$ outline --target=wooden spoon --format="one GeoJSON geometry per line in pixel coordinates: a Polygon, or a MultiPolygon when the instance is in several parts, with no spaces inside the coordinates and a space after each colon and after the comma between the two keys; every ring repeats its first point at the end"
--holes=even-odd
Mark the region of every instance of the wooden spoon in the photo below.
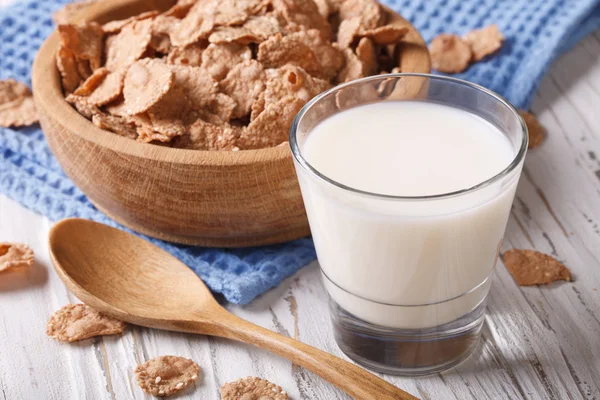
{"type": "Polygon", "coordinates": [[[284,357],[318,375],[356,399],[367,400],[417,399],[411,395],[355,365],[322,351],[243,320],[230,313],[218,304],[208,289],[192,270],[173,256],[143,239],[118,229],[84,219],[66,219],[54,225],[49,234],[50,255],[56,271],[69,289],[86,304],[102,312],[124,321],[148,327],[223,337],[255,345],[284,357]]]}

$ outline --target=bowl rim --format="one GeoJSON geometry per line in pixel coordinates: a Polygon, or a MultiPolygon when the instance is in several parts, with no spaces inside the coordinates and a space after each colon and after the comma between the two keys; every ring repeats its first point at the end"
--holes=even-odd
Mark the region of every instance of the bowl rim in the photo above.
{"type": "MultiPolygon", "coordinates": [[[[219,151],[197,150],[173,148],[138,142],[98,127],[78,112],[65,100],[56,63],[56,50],[59,45],[59,34],[55,29],[42,44],[35,58],[32,69],[32,85],[36,106],[44,108],[61,127],[94,144],[122,154],[163,162],[192,165],[237,166],[271,163],[293,159],[289,145],[280,145],[268,148],[237,151],[219,151]]],[[[132,7],[137,5],[151,9],[157,9],[153,1],[135,0],[106,0],[93,4],[75,15],[75,20],[96,20],[113,9],[132,7]]],[[[419,32],[399,14],[381,4],[385,12],[411,25],[408,44],[427,47],[419,32]]],[[[427,71],[410,71],[428,73],[431,65],[427,55],[427,71]]]]}

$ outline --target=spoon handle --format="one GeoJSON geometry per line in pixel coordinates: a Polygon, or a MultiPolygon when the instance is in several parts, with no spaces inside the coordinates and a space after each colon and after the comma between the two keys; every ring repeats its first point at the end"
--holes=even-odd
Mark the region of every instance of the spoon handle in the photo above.
{"type": "MultiPolygon", "coordinates": [[[[318,375],[354,398],[360,400],[418,400],[417,398],[359,367],[342,359],[298,341],[253,324],[227,312],[223,312],[219,317],[223,322],[213,327],[212,335],[224,337],[257,346],[279,355],[308,370],[318,375]]],[[[203,331],[206,332],[206,325],[203,324],[203,331]]]]}

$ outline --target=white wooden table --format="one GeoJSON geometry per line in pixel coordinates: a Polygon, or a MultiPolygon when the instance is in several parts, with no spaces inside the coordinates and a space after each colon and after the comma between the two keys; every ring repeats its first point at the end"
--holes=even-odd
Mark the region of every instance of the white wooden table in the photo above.
{"type": "MultiPolygon", "coordinates": [[[[533,107],[548,130],[548,141],[529,154],[508,226],[504,248],[533,248],[555,256],[569,266],[574,276],[574,282],[539,287],[519,288],[503,267],[499,266],[491,291],[482,340],[476,352],[467,361],[443,374],[417,379],[386,377],[390,382],[423,399],[600,399],[600,194],[600,32],[596,32],[555,63],[538,92],[533,107]]],[[[248,375],[264,377],[279,384],[295,399],[346,399],[344,395],[316,376],[282,359],[252,347],[225,340],[134,327],[121,336],[94,339],[72,344],[59,343],[45,336],[45,325],[51,313],[67,303],[78,301],[65,288],[50,264],[46,243],[50,222],[0,195],[0,240],[30,243],[36,254],[36,264],[31,268],[0,274],[0,400],[39,399],[149,399],[136,385],[133,370],[137,364],[156,356],[170,354],[191,358],[200,364],[204,372],[194,388],[177,397],[183,399],[218,399],[220,384],[248,375]]],[[[334,341],[317,263],[313,263],[247,307],[229,306],[234,313],[263,326],[343,357],[334,341]]]]}

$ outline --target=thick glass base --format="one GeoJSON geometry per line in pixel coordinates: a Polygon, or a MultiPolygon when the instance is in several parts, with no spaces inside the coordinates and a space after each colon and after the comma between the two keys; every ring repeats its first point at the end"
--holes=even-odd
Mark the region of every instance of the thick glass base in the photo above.
{"type": "Polygon", "coordinates": [[[401,329],[380,327],[361,320],[345,311],[331,299],[330,307],[336,342],[340,348],[349,358],[371,370],[386,374],[406,376],[421,376],[441,372],[458,364],[469,356],[478,343],[485,310],[485,301],[469,313],[456,320],[446,324],[426,329],[401,329]]]}

